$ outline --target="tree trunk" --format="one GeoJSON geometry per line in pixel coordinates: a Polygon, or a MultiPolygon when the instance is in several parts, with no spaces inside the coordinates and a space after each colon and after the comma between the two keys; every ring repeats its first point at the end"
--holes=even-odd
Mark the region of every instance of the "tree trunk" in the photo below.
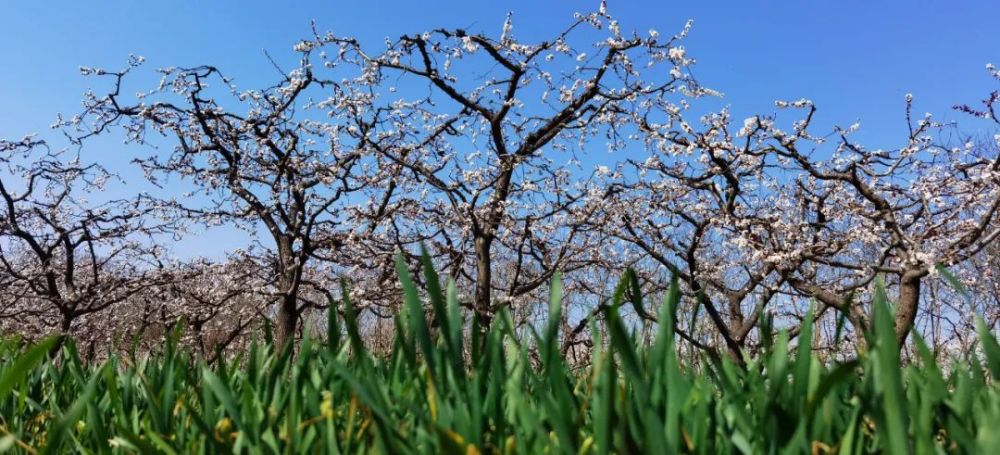
{"type": "Polygon", "coordinates": [[[61,328],[61,333],[65,335],[69,335],[72,324],[74,317],[72,312],[67,312],[62,315],[62,320],[60,328],[61,328]]]}
{"type": "Polygon", "coordinates": [[[491,240],[484,237],[477,237],[474,242],[477,266],[476,289],[474,307],[477,320],[482,330],[486,331],[491,321],[491,295],[492,273],[490,248],[491,246],[491,240]]]}
{"type": "Polygon", "coordinates": [[[907,270],[900,276],[899,293],[895,317],[895,333],[901,350],[913,326],[919,305],[921,282],[922,277],[926,275],[926,272],[922,270],[907,270]]]}
{"type": "Polygon", "coordinates": [[[75,317],[71,311],[62,313],[62,320],[60,324],[59,340],[55,343],[49,351],[49,356],[54,358],[58,356],[61,351],[63,346],[67,339],[71,336],[70,330],[75,317]]]}
{"type": "Polygon", "coordinates": [[[281,298],[276,316],[276,341],[279,349],[283,349],[289,342],[294,342],[298,319],[299,319],[298,300],[297,296],[302,264],[296,261],[293,249],[294,239],[288,235],[276,236],[276,241],[278,249],[278,281],[281,298]]]}
{"type": "Polygon", "coordinates": [[[298,318],[297,295],[287,292],[282,295],[282,297],[276,317],[276,341],[279,349],[283,349],[287,343],[294,341],[298,318]]]}

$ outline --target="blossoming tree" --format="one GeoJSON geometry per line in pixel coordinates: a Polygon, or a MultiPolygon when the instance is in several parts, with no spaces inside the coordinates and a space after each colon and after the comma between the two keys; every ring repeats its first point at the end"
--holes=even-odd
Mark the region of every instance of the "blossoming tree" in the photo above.
{"type": "Polygon", "coordinates": [[[216,67],[164,68],[160,85],[130,101],[122,93],[123,81],[143,60],[134,56],[126,70],[115,72],[83,67],[83,73],[111,79],[111,89],[106,95],[86,94],[84,114],[66,122],[82,140],[120,125],[131,143],[158,144],[159,135],[170,139],[168,154],[154,153],[137,161],[154,184],[167,175],[190,180],[195,189],[183,198],[170,197],[165,202],[182,213],[184,218],[209,225],[232,223],[269,240],[261,243],[263,253],[273,254],[272,285],[277,302],[275,316],[278,338],[284,342],[293,339],[302,311],[311,305],[300,298],[308,263],[318,258],[336,258],[347,242],[369,231],[375,220],[360,219],[355,207],[364,206],[370,195],[365,193],[382,170],[369,151],[394,139],[391,135],[376,137],[370,133],[370,92],[367,86],[337,79],[333,62],[326,62],[330,78],[323,78],[312,65],[312,47],[298,45],[299,65],[288,72],[282,71],[279,83],[263,89],[242,91],[216,67]]]}
{"type": "Polygon", "coordinates": [[[605,140],[611,150],[623,148],[646,113],[657,108],[667,109],[685,97],[697,97],[704,92],[686,70],[692,62],[678,42],[685,34],[664,38],[654,31],[641,34],[624,32],[602,3],[599,11],[580,15],[560,33],[542,42],[517,41],[510,16],[498,36],[458,29],[438,29],[390,40],[383,51],[370,52],[354,39],[319,34],[302,46],[337,48],[337,55],[355,60],[389,100],[377,125],[389,128],[384,134],[405,134],[409,146],[377,147],[379,154],[398,167],[398,179],[408,190],[398,192],[398,205],[408,207],[405,225],[394,224],[396,244],[424,242],[455,277],[470,283],[474,289],[472,306],[479,322],[486,325],[500,305],[539,289],[557,270],[570,271],[588,266],[598,254],[587,221],[595,212],[587,199],[596,196],[581,157],[589,156],[596,140],[605,140]],[[586,42],[594,32],[602,36],[595,44],[586,42]]]}
{"type": "Polygon", "coordinates": [[[153,237],[172,229],[172,222],[162,222],[153,216],[156,206],[141,198],[112,200],[99,203],[88,202],[86,198],[94,195],[114,176],[98,165],[81,163],[78,158],[67,159],[65,152],[52,152],[45,143],[31,136],[18,141],[0,141],[0,277],[4,289],[0,296],[0,313],[5,318],[27,322],[22,327],[36,327],[26,335],[41,335],[54,329],[69,334],[80,318],[95,314],[156,284],[155,277],[147,272],[154,266],[157,249],[153,237]]]}

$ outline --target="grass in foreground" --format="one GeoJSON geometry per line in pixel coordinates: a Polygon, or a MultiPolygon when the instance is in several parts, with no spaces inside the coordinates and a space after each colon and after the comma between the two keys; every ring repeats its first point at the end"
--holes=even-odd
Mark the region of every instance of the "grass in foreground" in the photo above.
{"type": "MultiPolygon", "coordinates": [[[[163,352],[135,362],[114,355],[102,365],[83,365],[70,342],[62,348],[58,361],[48,357],[56,338],[22,351],[8,346],[0,356],[0,450],[33,453],[453,453],[457,454],[614,453],[1000,453],[1000,396],[995,385],[1000,375],[1000,346],[983,326],[979,332],[985,366],[975,356],[944,374],[919,339],[920,365],[901,366],[885,293],[877,291],[874,328],[867,351],[851,362],[824,365],[805,343],[791,349],[786,331],[768,339],[761,354],[742,367],[725,358],[697,371],[678,363],[672,322],[679,297],[676,283],[660,305],[658,336],[651,346],[640,346],[618,313],[620,305],[643,305],[626,290],[637,285],[627,272],[601,325],[592,329],[595,351],[591,368],[571,372],[558,349],[561,291],[558,280],[552,283],[549,325],[525,340],[504,313],[466,348],[466,329],[453,284],[444,288],[426,261],[424,270],[435,327],[433,334],[410,275],[399,268],[405,295],[404,309],[397,317],[397,339],[391,356],[377,358],[365,352],[349,301],[343,302],[344,318],[330,312],[327,343],[304,339],[294,357],[288,349],[277,353],[271,342],[256,343],[242,356],[207,366],[168,342],[163,352]],[[530,352],[537,345],[537,362],[530,352]]],[[[811,340],[809,316],[798,340],[811,340]]]]}

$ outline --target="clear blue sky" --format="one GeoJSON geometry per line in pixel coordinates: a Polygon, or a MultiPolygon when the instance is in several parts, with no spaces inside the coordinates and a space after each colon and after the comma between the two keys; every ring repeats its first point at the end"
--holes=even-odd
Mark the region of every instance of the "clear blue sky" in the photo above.
{"type": "MultiPolygon", "coordinates": [[[[737,2],[611,1],[608,8],[628,31],[655,28],[665,35],[677,32],[689,18],[696,24],[685,46],[699,61],[694,72],[705,85],[723,91],[737,118],[756,112],[773,113],[773,99],[811,98],[819,106],[818,121],[823,124],[862,122],[861,138],[875,147],[898,145],[904,126],[902,115],[904,93],[913,92],[919,109],[953,119],[962,118],[948,108],[958,102],[976,102],[998,86],[983,70],[986,62],[1000,63],[1000,40],[996,32],[1000,1],[746,1],[737,2]]],[[[339,35],[353,35],[374,46],[386,38],[443,26],[498,33],[507,11],[514,11],[516,36],[525,39],[544,39],[570,21],[573,12],[596,8],[598,2],[560,1],[341,1],[92,1],[5,1],[0,10],[0,137],[13,138],[33,131],[58,140],[58,133],[47,131],[57,112],[71,115],[79,110],[79,98],[92,81],[79,75],[79,65],[112,68],[123,66],[130,52],[147,57],[148,67],[216,64],[246,89],[275,81],[275,73],[262,51],[270,51],[279,61],[292,62],[291,45],[309,34],[310,21],[339,35]]],[[[101,160],[131,181],[141,179],[127,164],[131,153],[113,140],[87,148],[85,158],[101,160]]],[[[175,252],[182,254],[211,254],[241,243],[236,235],[212,233],[185,241],[175,252]]]]}

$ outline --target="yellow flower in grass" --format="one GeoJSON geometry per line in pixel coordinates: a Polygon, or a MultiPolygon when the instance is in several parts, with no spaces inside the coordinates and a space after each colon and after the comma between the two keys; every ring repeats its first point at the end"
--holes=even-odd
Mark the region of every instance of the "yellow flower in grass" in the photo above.
{"type": "Polygon", "coordinates": [[[225,442],[226,437],[230,435],[232,427],[232,421],[228,417],[224,417],[218,421],[215,427],[215,439],[219,442],[225,442]]]}
{"type": "Polygon", "coordinates": [[[516,445],[516,441],[514,436],[508,436],[505,442],[505,446],[504,453],[509,454],[515,453],[516,445]]]}
{"type": "Polygon", "coordinates": [[[232,422],[228,417],[224,417],[217,423],[216,428],[217,431],[224,433],[228,432],[232,426],[232,422]]]}
{"type": "Polygon", "coordinates": [[[322,391],[322,401],[320,405],[320,411],[322,416],[327,419],[332,419],[334,415],[333,397],[331,391],[322,391]]]}

